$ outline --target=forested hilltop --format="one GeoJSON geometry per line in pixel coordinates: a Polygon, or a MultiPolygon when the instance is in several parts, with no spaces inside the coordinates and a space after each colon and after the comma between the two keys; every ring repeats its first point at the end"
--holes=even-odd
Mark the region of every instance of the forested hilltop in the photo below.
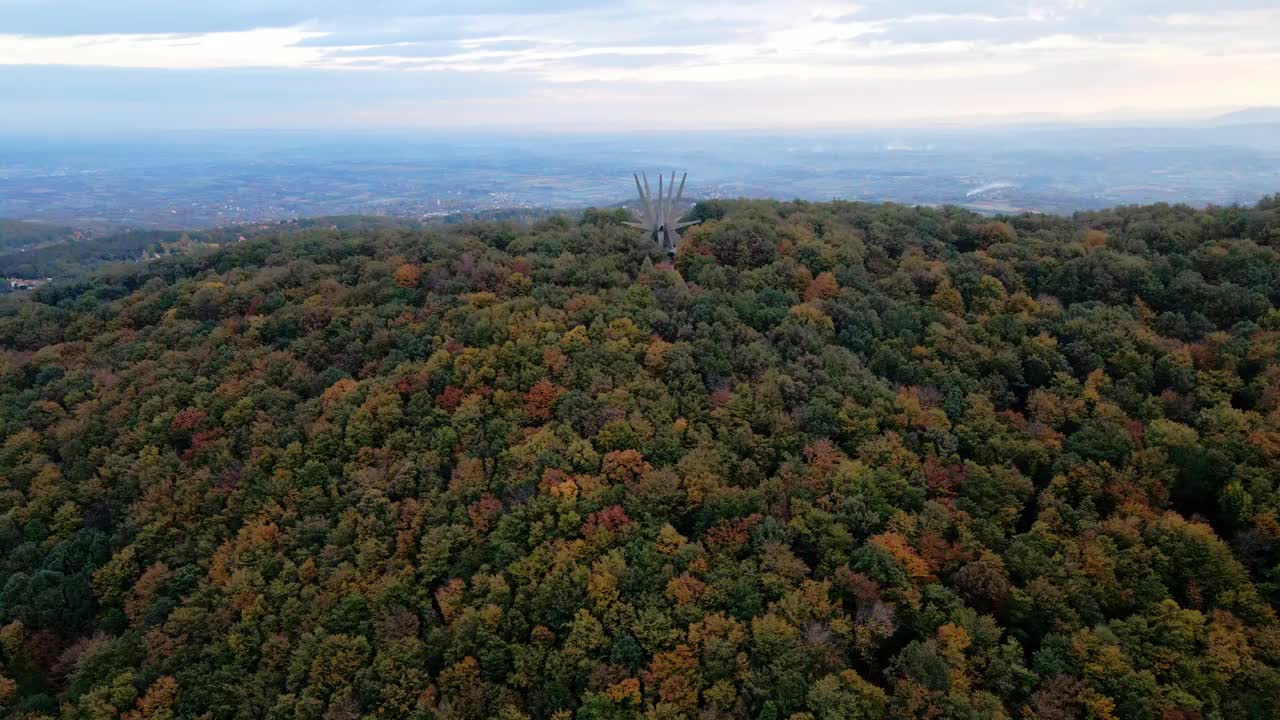
{"type": "Polygon", "coordinates": [[[567,720],[870,720],[875,718],[1150,719],[1275,718],[1280,689],[1280,196],[1248,208],[1134,207],[1072,217],[987,218],[960,210],[843,203],[704,202],[673,266],[612,211],[522,225],[479,223],[433,228],[310,228],[113,269],[4,302],[0,343],[0,715],[17,718],[567,720]]]}

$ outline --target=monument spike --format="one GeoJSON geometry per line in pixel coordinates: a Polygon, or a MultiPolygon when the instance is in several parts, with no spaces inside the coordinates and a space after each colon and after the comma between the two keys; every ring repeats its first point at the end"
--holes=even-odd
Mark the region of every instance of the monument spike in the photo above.
{"type": "Polygon", "coordinates": [[[659,173],[657,214],[658,230],[661,231],[662,226],[665,222],[664,192],[663,187],[664,176],[663,173],[659,173]]]}
{"type": "Polygon", "coordinates": [[[642,199],[644,203],[647,222],[651,225],[655,225],[655,219],[653,215],[652,199],[652,195],[649,183],[647,179],[647,174],[643,170],[641,174],[644,184],[644,193],[642,199]]]}
{"type": "Polygon", "coordinates": [[[670,224],[671,214],[679,211],[674,202],[675,178],[673,173],[668,183],[667,194],[667,199],[664,205],[666,212],[664,219],[664,224],[670,224]]]}
{"type": "Polygon", "coordinates": [[[668,218],[674,208],[672,199],[673,182],[668,181],[667,194],[663,204],[663,216],[662,221],[664,226],[668,224],[668,218]]]}

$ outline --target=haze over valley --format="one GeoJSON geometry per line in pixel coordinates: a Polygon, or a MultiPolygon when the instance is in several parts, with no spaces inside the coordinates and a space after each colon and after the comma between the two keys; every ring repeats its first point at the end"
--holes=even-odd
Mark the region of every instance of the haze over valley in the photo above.
{"type": "Polygon", "coordinates": [[[988,213],[1069,212],[1136,203],[1249,204],[1280,187],[1280,124],[1262,123],[1109,128],[1061,124],[836,131],[724,131],[629,133],[536,133],[436,131],[212,131],[65,137],[24,134],[0,138],[0,217],[73,225],[100,231],[125,227],[187,229],[335,214],[370,214],[419,219],[512,208],[577,208],[616,205],[632,195],[631,171],[688,170],[690,198],[840,199],[934,205],[953,204],[988,213]]]}

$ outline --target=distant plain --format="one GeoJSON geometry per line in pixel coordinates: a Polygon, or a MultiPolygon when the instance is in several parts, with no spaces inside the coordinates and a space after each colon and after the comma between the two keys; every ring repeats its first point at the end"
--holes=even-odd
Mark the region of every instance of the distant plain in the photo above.
{"type": "Polygon", "coordinates": [[[1031,211],[1063,213],[1137,203],[1248,204],[1280,189],[1280,123],[1225,122],[1196,126],[1102,128],[1058,125],[1021,125],[981,128],[944,127],[855,131],[504,135],[455,133],[211,132],[69,137],[0,137],[0,217],[69,225],[99,231],[123,228],[190,229],[338,214],[371,214],[423,220],[450,214],[512,208],[574,208],[616,205],[633,194],[632,170],[647,170],[655,184],[657,170],[689,171],[689,199],[741,196],[815,200],[839,199],[933,205],[953,204],[992,214],[1031,211]]]}

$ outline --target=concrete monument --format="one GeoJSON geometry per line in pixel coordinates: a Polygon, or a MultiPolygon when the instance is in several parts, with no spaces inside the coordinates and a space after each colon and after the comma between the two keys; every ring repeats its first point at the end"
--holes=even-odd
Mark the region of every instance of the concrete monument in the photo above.
{"type": "Polygon", "coordinates": [[[663,177],[659,175],[659,192],[657,202],[654,201],[646,175],[633,175],[643,209],[639,222],[627,222],[626,225],[644,230],[649,234],[650,238],[664,250],[669,257],[674,257],[681,238],[679,230],[697,224],[701,221],[678,222],[683,213],[680,208],[687,173],[682,176],[678,192],[675,187],[675,174],[673,170],[670,183],[664,190],[663,177]]]}

